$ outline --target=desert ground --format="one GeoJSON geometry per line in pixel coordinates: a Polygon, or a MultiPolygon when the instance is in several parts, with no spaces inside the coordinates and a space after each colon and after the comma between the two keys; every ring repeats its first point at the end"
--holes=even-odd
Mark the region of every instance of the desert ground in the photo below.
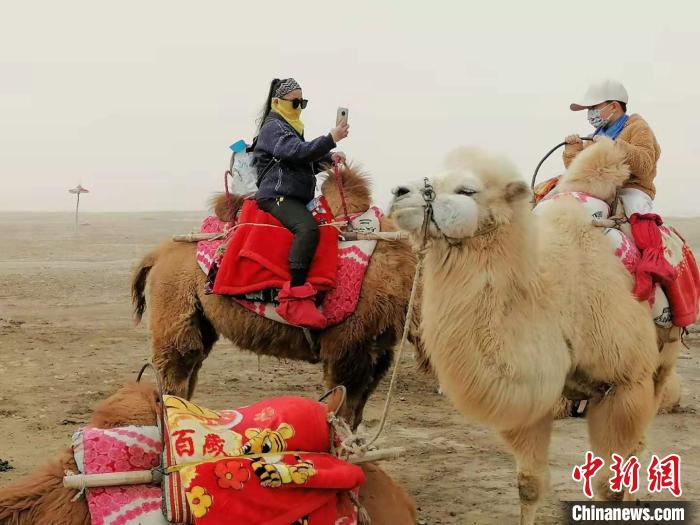
{"type": "MultiPolygon", "coordinates": [[[[0,214],[0,489],[26,474],[69,443],[71,434],[85,421],[96,403],[133,378],[149,356],[148,327],[133,325],[129,293],[130,270],[147,250],[172,235],[196,229],[204,213],[83,214],[76,233],[71,214],[0,214]],[[2,468],[4,460],[11,468],[2,468]]],[[[519,510],[513,460],[495,433],[463,419],[436,390],[435,380],[416,371],[410,350],[401,362],[399,384],[392,403],[389,424],[381,440],[382,445],[407,447],[406,456],[383,465],[415,498],[422,524],[491,524],[516,523],[519,510]]],[[[311,365],[257,357],[221,340],[203,366],[195,401],[213,408],[230,408],[273,396],[290,393],[316,397],[322,393],[320,367],[311,365]]],[[[700,501],[700,351],[699,334],[691,334],[678,364],[683,383],[682,410],[655,418],[648,436],[649,449],[661,456],[678,452],[682,457],[683,500],[700,501]]],[[[588,447],[585,420],[571,419],[556,422],[551,449],[552,491],[540,514],[540,523],[562,523],[559,501],[582,499],[580,487],[570,478],[573,465],[581,463],[588,447]]],[[[367,434],[377,425],[389,380],[385,380],[368,404],[362,429],[367,434]]],[[[700,219],[670,220],[686,237],[696,251],[700,254],[700,219]]],[[[666,492],[653,499],[671,499],[666,492]]]]}

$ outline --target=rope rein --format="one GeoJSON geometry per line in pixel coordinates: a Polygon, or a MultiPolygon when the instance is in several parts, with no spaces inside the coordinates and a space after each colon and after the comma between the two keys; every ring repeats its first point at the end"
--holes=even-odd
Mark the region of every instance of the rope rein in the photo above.
{"type": "MultiPolygon", "coordinates": [[[[567,145],[566,141],[565,141],[558,144],[549,150],[539,162],[536,167],[533,174],[530,187],[534,190],[538,173],[542,165],[547,159],[552,154],[561,147],[567,145]]],[[[582,141],[593,141],[593,138],[589,137],[580,137],[582,141]]]]}
{"type": "Polygon", "coordinates": [[[333,167],[333,171],[337,187],[338,187],[340,197],[347,229],[346,231],[352,232],[353,230],[352,222],[348,213],[347,206],[346,198],[345,197],[344,188],[341,171],[340,170],[340,162],[334,162],[333,167]]]}
{"type": "Polygon", "coordinates": [[[352,432],[344,421],[334,417],[332,423],[338,424],[345,433],[349,433],[349,437],[341,443],[341,449],[345,449],[348,453],[361,454],[366,452],[380,437],[384,429],[388,416],[391,399],[395,387],[402,355],[407,341],[409,331],[413,317],[415,299],[422,271],[428,238],[429,227],[433,219],[433,203],[435,199],[435,192],[428,178],[424,178],[424,188],[420,191],[426,204],[421,231],[421,244],[418,254],[418,259],[411,289],[402,336],[396,356],[382,414],[377,431],[371,439],[365,443],[360,445],[358,436],[352,432]]]}

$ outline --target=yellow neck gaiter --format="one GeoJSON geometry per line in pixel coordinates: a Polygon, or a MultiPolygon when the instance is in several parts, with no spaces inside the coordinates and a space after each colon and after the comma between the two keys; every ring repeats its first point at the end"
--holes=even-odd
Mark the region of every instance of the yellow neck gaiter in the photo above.
{"type": "Polygon", "coordinates": [[[303,122],[299,118],[302,110],[301,107],[294,109],[291,101],[281,99],[277,98],[273,98],[271,104],[271,110],[280,115],[300,134],[303,134],[304,126],[303,122]]]}

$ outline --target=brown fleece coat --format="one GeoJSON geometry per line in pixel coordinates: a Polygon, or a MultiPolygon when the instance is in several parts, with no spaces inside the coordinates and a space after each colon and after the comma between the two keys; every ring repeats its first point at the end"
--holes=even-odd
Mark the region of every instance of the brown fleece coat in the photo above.
{"type": "MultiPolygon", "coordinates": [[[[625,124],[623,129],[615,142],[622,148],[626,155],[626,163],[630,166],[631,174],[624,187],[640,189],[646,193],[653,199],[656,191],[653,181],[656,175],[656,165],[661,153],[660,148],[653,132],[645,120],[637,114],[632,114],[625,124]]],[[[564,151],[563,155],[564,165],[567,169],[573,160],[590,142],[586,141],[582,144],[567,144],[564,151]]]]}

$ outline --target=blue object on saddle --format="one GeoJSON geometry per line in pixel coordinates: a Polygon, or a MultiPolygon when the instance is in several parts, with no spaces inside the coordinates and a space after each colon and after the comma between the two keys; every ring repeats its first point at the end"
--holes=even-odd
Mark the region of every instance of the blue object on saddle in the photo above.
{"type": "Polygon", "coordinates": [[[242,139],[230,145],[229,148],[235,153],[240,153],[245,151],[247,147],[246,142],[242,139]]]}

